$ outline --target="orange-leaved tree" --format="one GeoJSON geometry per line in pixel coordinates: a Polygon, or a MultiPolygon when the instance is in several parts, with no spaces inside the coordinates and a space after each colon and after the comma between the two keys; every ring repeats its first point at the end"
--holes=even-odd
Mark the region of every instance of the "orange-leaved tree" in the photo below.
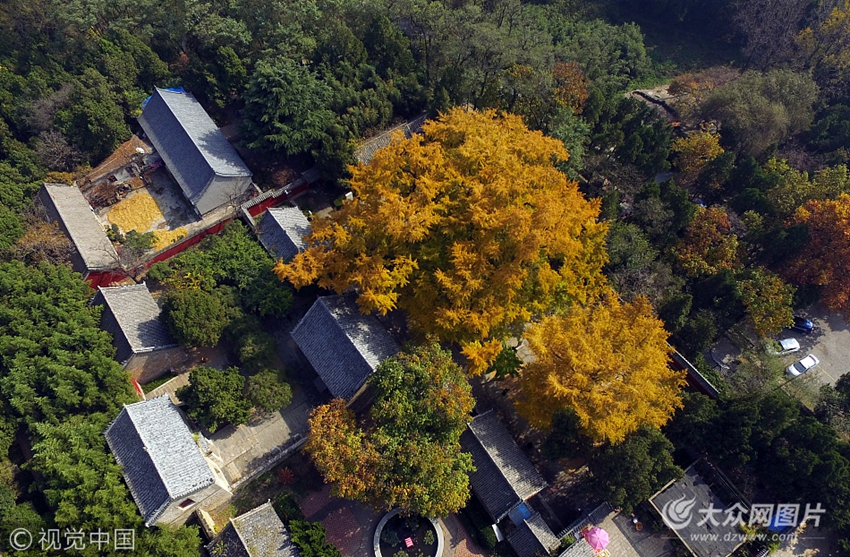
{"type": "Polygon", "coordinates": [[[606,284],[601,269],[606,261],[605,240],[607,225],[597,221],[599,202],[586,200],[573,182],[555,167],[556,161],[569,157],[561,142],[528,130],[519,116],[453,109],[436,121],[425,122],[423,133],[406,140],[398,135],[391,145],[377,152],[370,164],[351,168],[354,198],[326,219],[314,220],[306,249],[287,264],[278,263],[274,272],[299,288],[314,282],[338,292],[356,288],[360,310],[386,312],[398,307],[405,311],[414,330],[433,334],[442,341],[459,342],[469,360],[471,373],[481,373],[502,349],[500,341],[510,333],[519,333],[524,323],[561,305],[590,302],[606,284]]]}
{"type": "Polygon", "coordinates": [[[788,279],[798,284],[820,286],[822,290],[821,300],[828,308],[850,314],[850,234],[850,195],[842,194],[833,200],[813,200],[798,208],[791,220],[791,224],[803,224],[807,226],[810,240],[806,247],[788,265],[786,272],[788,279]]]}
{"type": "Polygon", "coordinates": [[[698,276],[702,274],[712,275],[728,269],[735,270],[740,266],[738,254],[738,240],[736,235],[732,233],[732,228],[727,214],[724,209],[717,207],[704,208],[699,206],[693,219],[685,231],[683,240],[672,250],[682,268],[691,276],[698,276]]]}
{"type": "Polygon", "coordinates": [[[309,419],[310,433],[305,449],[311,456],[327,482],[336,482],[334,486],[336,495],[343,498],[354,499],[361,499],[368,490],[380,460],[380,456],[372,445],[365,442],[365,434],[357,425],[354,413],[346,407],[344,399],[335,399],[329,403],[314,409],[309,419]]]}
{"type": "Polygon", "coordinates": [[[576,304],[565,312],[544,318],[526,331],[529,347],[536,359],[526,365],[521,378],[522,396],[517,408],[535,427],[548,428],[556,412],[570,408],[574,410],[580,421],[582,432],[595,440],[616,443],[645,423],[659,427],[667,422],[677,408],[681,407],[680,389],[684,382],[684,375],[669,368],[669,354],[672,350],[667,343],[668,335],[661,320],[654,316],[648,299],[639,296],[632,303],[621,303],[615,294],[611,293],[599,301],[586,305],[576,304]]]}
{"type": "Polygon", "coordinates": [[[578,63],[574,62],[566,63],[561,62],[556,64],[552,70],[552,75],[554,83],[554,99],[561,105],[570,109],[576,114],[580,114],[589,95],[588,90],[589,81],[584,74],[578,63]]]}

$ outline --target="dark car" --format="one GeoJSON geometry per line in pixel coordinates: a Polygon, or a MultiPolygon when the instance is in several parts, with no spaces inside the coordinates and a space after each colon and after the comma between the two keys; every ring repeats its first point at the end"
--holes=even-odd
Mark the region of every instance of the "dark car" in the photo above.
{"type": "Polygon", "coordinates": [[[794,316],[794,323],[790,329],[806,334],[813,332],[813,323],[809,320],[805,318],[798,316],[794,316]]]}

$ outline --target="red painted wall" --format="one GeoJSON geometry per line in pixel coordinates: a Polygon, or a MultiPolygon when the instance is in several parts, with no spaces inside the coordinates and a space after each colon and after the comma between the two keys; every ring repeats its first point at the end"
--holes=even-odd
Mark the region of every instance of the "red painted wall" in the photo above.
{"type": "MultiPolygon", "coordinates": [[[[189,237],[161,252],[132,270],[129,274],[121,270],[115,270],[89,273],[85,278],[94,289],[100,286],[108,286],[127,278],[131,275],[135,276],[148,269],[155,263],[168,260],[189,248],[197,244],[208,235],[219,233],[227,223],[235,217],[231,217],[189,237]]],[[[254,218],[270,207],[275,206],[308,189],[310,185],[305,182],[287,192],[283,192],[278,196],[272,196],[248,208],[248,213],[254,218]]]]}

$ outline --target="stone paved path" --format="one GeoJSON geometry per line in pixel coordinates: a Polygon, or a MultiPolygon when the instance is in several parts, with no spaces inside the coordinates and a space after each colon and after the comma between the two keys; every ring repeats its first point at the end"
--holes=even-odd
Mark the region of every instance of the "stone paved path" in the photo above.
{"type": "Polygon", "coordinates": [[[489,554],[479,547],[472,539],[455,514],[448,517],[441,521],[444,530],[445,540],[445,545],[443,555],[446,557],[483,557],[489,554]]]}
{"type": "Polygon", "coordinates": [[[374,531],[380,516],[368,508],[359,503],[330,496],[330,485],[325,485],[323,489],[306,497],[300,504],[301,509],[308,520],[321,522],[327,532],[327,540],[338,548],[345,557],[374,557],[372,548],[374,531]]]}

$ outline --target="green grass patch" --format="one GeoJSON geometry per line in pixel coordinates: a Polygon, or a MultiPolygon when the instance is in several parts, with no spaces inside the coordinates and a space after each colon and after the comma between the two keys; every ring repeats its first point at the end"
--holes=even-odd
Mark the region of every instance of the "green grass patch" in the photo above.
{"type": "Polygon", "coordinates": [[[174,376],[167,373],[162,376],[143,385],[142,384],[143,393],[147,394],[171,380],[174,376]]]}

